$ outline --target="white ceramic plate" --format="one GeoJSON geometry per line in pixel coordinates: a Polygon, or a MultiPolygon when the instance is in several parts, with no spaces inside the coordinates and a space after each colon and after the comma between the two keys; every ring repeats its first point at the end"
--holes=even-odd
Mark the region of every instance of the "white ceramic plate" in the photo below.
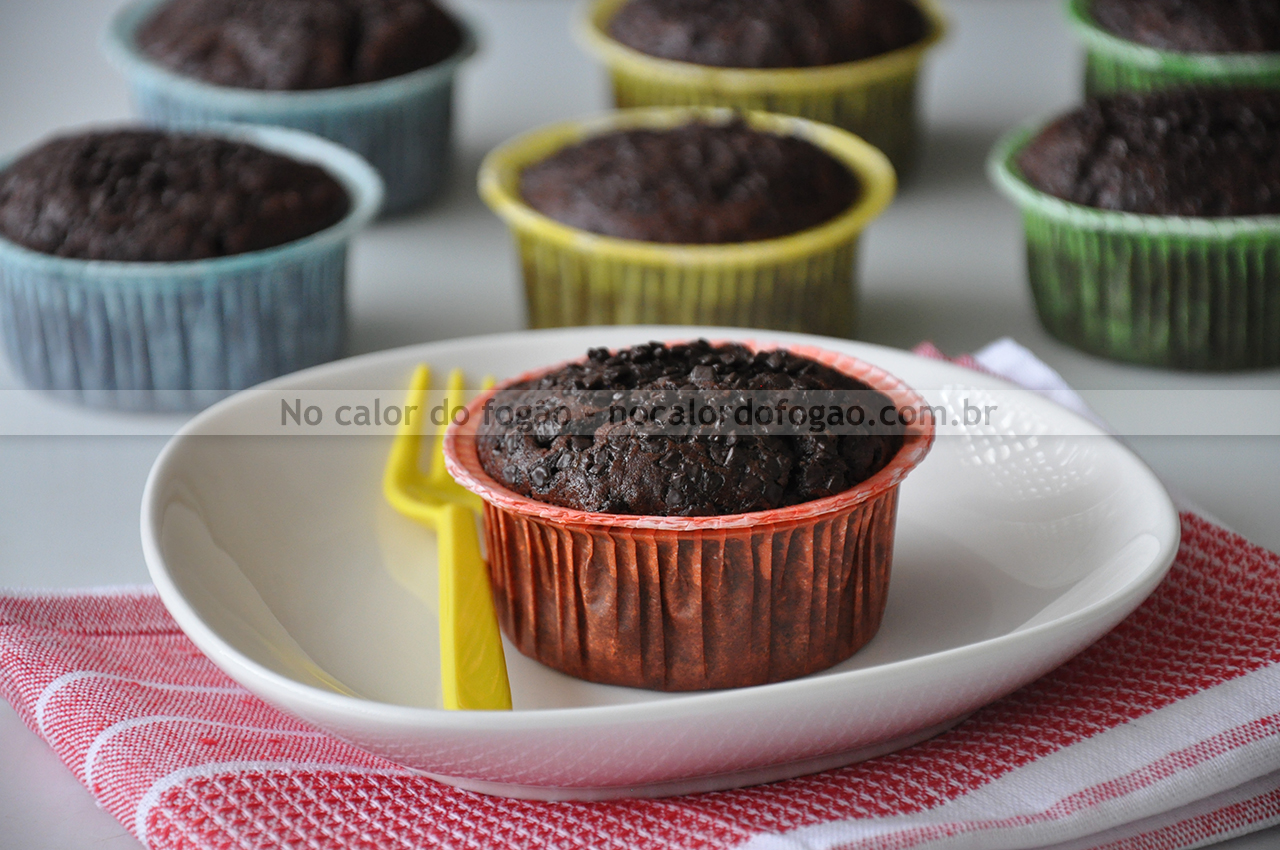
{"type": "Polygon", "coordinates": [[[193,641],[235,680],[264,699],[368,751],[465,788],[515,796],[588,799],[719,789],[794,776],[880,754],[928,737],[1065,661],[1117,624],[1158,584],[1179,542],[1177,514],[1155,476],[1125,448],[1066,410],[977,373],[878,346],[795,335],[722,329],[596,327],[455,340],[365,356],[298,373],[228,399],[192,420],[158,457],[141,507],[143,543],[152,576],[169,610],[193,641]],[[891,591],[881,631],[865,649],[831,671],[794,681],[740,690],[669,694],[590,684],[553,672],[507,648],[515,711],[449,712],[440,709],[431,533],[394,513],[381,498],[380,481],[392,429],[335,424],[337,406],[397,405],[415,364],[502,377],[581,355],[589,347],[698,336],[817,344],[861,357],[899,376],[937,405],[994,404],[998,410],[987,425],[967,428],[945,421],[931,455],[903,484],[891,591]],[[324,416],[314,427],[292,417],[313,406],[324,416]]]}

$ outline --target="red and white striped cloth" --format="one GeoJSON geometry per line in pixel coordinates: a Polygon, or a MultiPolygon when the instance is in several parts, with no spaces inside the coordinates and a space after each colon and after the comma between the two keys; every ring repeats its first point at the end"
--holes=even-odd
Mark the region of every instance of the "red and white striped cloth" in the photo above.
{"type": "MultiPolygon", "coordinates": [[[[1053,673],[981,711],[956,728],[916,747],[847,768],[755,788],[677,798],[596,803],[543,803],[492,798],[452,789],[356,750],[271,708],[232,683],[183,636],[151,590],[0,595],[0,692],[50,745],[107,810],[151,848],[417,848],[440,847],[553,848],[1024,848],[1185,849],[1280,822],[1280,557],[1192,513],[1183,513],[1181,551],[1167,579],[1139,609],[1105,638],[1053,673]]],[[[993,355],[978,364],[1008,374],[993,355]]]]}

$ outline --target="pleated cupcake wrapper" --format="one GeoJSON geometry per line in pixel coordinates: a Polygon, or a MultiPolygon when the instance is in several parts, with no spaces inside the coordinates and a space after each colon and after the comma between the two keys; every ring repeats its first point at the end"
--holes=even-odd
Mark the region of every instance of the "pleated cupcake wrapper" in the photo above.
{"type": "Polygon", "coordinates": [[[1089,96],[1128,91],[1147,91],[1194,86],[1251,87],[1280,88],[1280,53],[1205,54],[1162,50],[1126,40],[1097,26],[1090,15],[1091,0],[1066,0],[1067,16],[1072,28],[1086,49],[1085,90],[1089,96]]]}
{"type": "Polygon", "coordinates": [[[183,277],[103,282],[51,274],[7,262],[0,251],[0,320],[8,355],[29,386],[40,389],[75,390],[79,399],[93,405],[132,409],[185,410],[204,407],[232,392],[282,374],[335,359],[342,353],[345,334],[345,246],[335,246],[296,261],[211,278],[183,277]]]}
{"type": "MultiPolygon", "coordinates": [[[[452,426],[445,438],[446,465],[458,483],[485,499],[485,534],[496,607],[504,633],[523,653],[567,674],[592,681],[662,690],[690,690],[749,686],[807,675],[845,660],[875,635],[883,613],[890,574],[899,484],[927,453],[934,439],[934,425],[918,395],[882,370],[847,356],[805,346],[789,349],[856,377],[888,396],[899,407],[925,412],[908,429],[904,445],[884,470],[847,492],[795,506],[749,514],[703,518],[625,516],[570,510],[524,498],[495,482],[480,466],[474,438],[489,392],[472,401],[466,423],[452,426]]],[[[514,380],[526,380],[550,370],[542,368],[514,380]]]]}
{"type": "Polygon", "coordinates": [[[766,521],[758,529],[667,531],[641,528],[626,532],[542,520],[488,507],[485,514],[495,604],[503,630],[521,652],[571,676],[597,682],[662,690],[693,690],[750,686],[805,676],[844,661],[876,634],[886,602],[897,500],[895,490],[848,511],[793,525],[766,521]]]}
{"type": "Polygon", "coordinates": [[[761,113],[743,114],[755,129],[803,138],[825,149],[855,172],[862,187],[860,198],[848,211],[821,226],[777,239],[726,245],[668,245],[600,236],[559,223],[530,208],[519,195],[519,177],[524,168],[584,138],[624,128],[677,126],[692,120],[727,121],[738,113],[718,108],[657,108],[622,111],[591,120],[553,126],[516,138],[491,153],[481,166],[479,181],[483,199],[511,226],[522,266],[530,326],[543,327],[594,324],[708,324],[780,329],[840,336],[851,336],[856,322],[856,259],[859,233],[890,203],[897,185],[891,165],[879,151],[841,129],[793,117],[761,113]]]}
{"type": "Polygon", "coordinates": [[[858,135],[887,154],[899,174],[909,173],[916,159],[918,144],[917,81],[924,54],[943,37],[947,24],[934,0],[916,0],[929,21],[929,33],[922,41],[890,53],[860,61],[813,68],[777,69],[741,69],[712,67],[654,57],[622,44],[609,36],[608,24],[627,0],[597,0],[590,5],[578,28],[579,41],[605,65],[611,76],[616,106],[623,108],[661,106],[717,106],[793,115],[837,126],[858,135]]]}
{"type": "Polygon", "coordinates": [[[1084,351],[1112,359],[1165,368],[1208,370],[1259,368],[1280,365],[1280,217],[1210,219],[1141,215],[1099,210],[1065,202],[1034,189],[1023,180],[1014,160],[1039,127],[1014,131],[997,145],[988,166],[995,184],[1022,208],[1026,236],[1029,279],[1041,323],[1054,336],[1084,351]]]}
{"type": "Polygon", "coordinates": [[[676,264],[668,262],[641,263],[583,247],[542,239],[536,232],[520,231],[516,237],[525,284],[529,325],[534,328],[603,324],[695,324],[785,329],[839,337],[852,337],[857,324],[857,238],[849,240],[830,249],[790,261],[739,265],[707,263],[676,264]]]}
{"type": "Polygon", "coordinates": [[[148,58],[136,46],[135,33],[162,0],[146,0],[126,6],[113,21],[101,45],[110,59],[124,73],[139,113],[151,125],[173,128],[198,128],[225,121],[282,126],[312,132],[355,151],[376,168],[387,187],[383,213],[402,212],[429,203],[446,185],[452,152],[453,83],[459,65],[476,51],[476,38],[465,22],[453,15],[464,35],[464,43],[452,57],[427,68],[383,81],[318,91],[288,92],[227,88],[173,73],[148,58]]]}
{"type": "Polygon", "coordinates": [[[345,334],[345,287],[347,240],[377,214],[382,186],[376,173],[354,154],[320,138],[284,128],[222,125],[210,132],[321,165],[345,187],[352,207],[341,222],[312,236],[276,248],[209,260],[161,263],[85,261],[37,253],[0,238],[0,326],[8,357],[29,387],[69,394],[87,404],[138,410],[188,410],[203,407],[234,391],[288,372],[334,359],[342,353],[345,334]]]}

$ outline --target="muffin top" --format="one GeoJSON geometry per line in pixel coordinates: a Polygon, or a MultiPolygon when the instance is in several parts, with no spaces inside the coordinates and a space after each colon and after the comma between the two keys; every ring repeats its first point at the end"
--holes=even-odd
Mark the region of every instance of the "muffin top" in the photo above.
{"type": "Polygon", "coordinates": [[[614,39],[641,52],[662,58],[711,66],[743,68],[779,68],[820,66],[861,60],[913,44],[925,38],[929,26],[921,10],[909,0],[629,0],[610,21],[609,32],[614,39]]]}
{"type": "Polygon", "coordinates": [[[827,152],[803,139],[752,130],[739,120],[728,124],[693,123],[666,130],[637,129],[608,133],[568,147],[523,170],[519,191],[530,206],[558,221],[596,234],[651,242],[696,244],[729,243],[775,238],[822,224],[850,208],[860,191],[853,173],[827,152]]]}
{"type": "Polygon", "coordinates": [[[313,90],[371,82],[405,74],[440,62],[457,51],[464,39],[459,26],[432,0],[169,0],[137,31],[136,42],[144,54],[172,71],[218,85],[261,90],[313,90]]]}
{"type": "Polygon", "coordinates": [[[1280,214],[1280,92],[1203,90],[1121,95],[1093,100],[1053,122],[1038,134],[1017,158],[1017,165],[1033,187],[1070,202],[1098,208],[1145,214],[1214,217],[1280,214]]]}
{"type": "Polygon", "coordinates": [[[670,345],[655,342],[612,353],[605,349],[591,349],[586,359],[498,392],[477,428],[477,455],[485,472],[506,487],[531,499],[578,510],[644,516],[715,516],[767,510],[815,500],[850,489],[882,469],[904,444],[899,425],[847,427],[834,432],[775,435],[742,425],[742,410],[758,426],[760,405],[798,399],[796,393],[825,392],[838,404],[860,406],[876,416],[893,402],[855,379],[810,359],[783,350],[752,352],[742,345],[698,342],[670,345]],[[674,407],[695,402],[700,426],[679,434],[674,407]],[[704,406],[723,412],[722,420],[708,426],[701,412],[704,406]],[[505,418],[501,412],[523,409],[547,413],[505,418]],[[647,418],[634,415],[637,408],[656,414],[647,418]]]}
{"type": "Polygon", "coordinates": [[[1091,0],[1090,15],[1098,26],[1129,41],[1164,50],[1204,53],[1252,53],[1280,51],[1280,0],[1091,0]]]}
{"type": "Polygon", "coordinates": [[[137,130],[116,130],[53,138],[0,171],[0,235],[35,251],[70,258],[125,261],[178,261],[211,258],[268,248],[307,236],[339,222],[351,206],[345,189],[323,169],[243,143],[214,138],[137,130]]]}

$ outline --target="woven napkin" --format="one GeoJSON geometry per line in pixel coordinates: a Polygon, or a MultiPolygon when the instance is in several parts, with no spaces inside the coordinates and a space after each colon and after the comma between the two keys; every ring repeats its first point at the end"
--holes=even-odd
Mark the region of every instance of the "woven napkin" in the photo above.
{"type": "MultiPolygon", "coordinates": [[[[476,848],[993,848],[1190,848],[1280,822],[1280,557],[1193,513],[1183,512],[1181,548],[1169,576],[1146,602],[1110,634],[1056,671],[976,713],[954,729],[915,747],[853,766],[765,786],[667,799],[580,803],[541,803],[488,797],[456,790],[359,751],[267,706],[231,681],[185,638],[150,589],[0,595],[0,693],[53,749],[106,809],[151,848],[476,848]]],[[[964,361],[1080,405],[1059,377],[1018,345],[1005,340],[964,361]]]]}

